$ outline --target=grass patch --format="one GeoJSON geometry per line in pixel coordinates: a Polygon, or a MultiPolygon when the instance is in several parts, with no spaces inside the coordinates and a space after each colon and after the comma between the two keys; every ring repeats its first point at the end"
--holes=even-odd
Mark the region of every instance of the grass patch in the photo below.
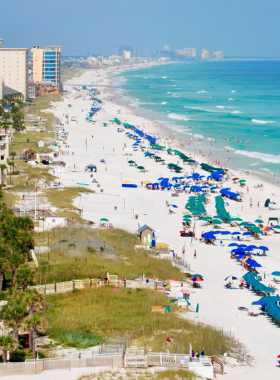
{"type": "MultiPolygon", "coordinates": [[[[2,201],[6,203],[8,207],[14,207],[16,203],[20,198],[20,196],[14,193],[13,193],[11,189],[9,190],[5,190],[5,187],[2,191],[3,196],[1,200],[2,201]]],[[[8,179],[8,184],[10,184],[10,182],[8,179]]]]}
{"type": "Polygon", "coordinates": [[[116,291],[111,287],[104,287],[85,289],[62,295],[47,296],[47,317],[50,328],[50,336],[59,341],[59,334],[80,331],[94,334],[104,339],[113,329],[123,334],[129,331],[136,332],[136,336],[143,334],[139,339],[143,339],[143,344],[139,340],[138,348],[144,348],[144,341],[148,342],[146,348],[150,348],[148,339],[157,339],[160,344],[157,351],[163,351],[166,347],[166,335],[169,334],[174,341],[174,346],[168,345],[169,352],[187,353],[191,342],[194,350],[200,352],[204,347],[206,355],[218,354],[221,346],[227,346],[226,338],[212,328],[200,326],[180,317],[178,307],[170,303],[168,297],[164,294],[146,289],[122,289],[122,291],[116,291]],[[151,306],[163,306],[170,305],[172,313],[162,314],[151,312],[151,306]]]}
{"type": "Polygon", "coordinates": [[[154,374],[149,371],[145,369],[138,369],[136,370],[128,370],[124,373],[117,372],[113,371],[107,371],[91,374],[79,376],[78,380],[104,380],[102,379],[111,380],[194,380],[200,377],[185,369],[169,369],[157,372],[154,374]]]}
{"type": "MultiPolygon", "coordinates": [[[[41,180],[45,180],[49,185],[55,181],[56,177],[51,174],[46,168],[37,167],[33,167],[27,163],[21,161],[15,160],[16,167],[16,171],[17,170],[22,174],[19,176],[12,176],[13,191],[30,191],[34,190],[34,185],[35,181],[39,182],[41,180]],[[25,180],[27,179],[31,184],[26,185],[25,180]]],[[[9,184],[9,178],[8,181],[9,184]]]]}
{"type": "MultiPolygon", "coordinates": [[[[75,270],[75,276],[79,279],[104,277],[106,269],[111,274],[117,274],[119,277],[124,276],[128,279],[140,278],[143,273],[150,278],[162,280],[170,278],[175,278],[181,280],[184,276],[179,269],[173,267],[171,262],[167,260],[161,260],[150,257],[147,251],[141,250],[134,251],[134,245],[139,242],[135,235],[129,233],[123,230],[116,229],[112,230],[102,230],[96,231],[89,228],[70,228],[64,233],[60,233],[60,229],[57,229],[57,241],[63,240],[67,240],[69,244],[75,241],[103,241],[115,247],[116,260],[102,258],[102,251],[98,254],[91,253],[85,248],[83,251],[88,258],[87,262],[81,261],[75,261],[75,257],[67,257],[67,250],[71,249],[70,247],[54,250],[50,252],[50,265],[47,272],[47,281],[50,282],[54,281],[58,282],[72,280],[72,271],[75,270]],[[98,231],[100,236],[97,236],[98,231]]],[[[41,259],[46,260],[46,254],[44,254],[41,259]]]]}
{"type": "Polygon", "coordinates": [[[82,69],[74,68],[62,68],[61,71],[61,79],[63,83],[73,78],[81,76],[86,70],[82,69]]]}
{"type": "Polygon", "coordinates": [[[79,330],[73,331],[65,330],[67,331],[58,332],[53,335],[54,338],[61,344],[66,347],[74,347],[78,349],[82,349],[95,346],[101,344],[103,340],[102,339],[98,334],[92,332],[88,332],[79,330]]]}
{"type": "Polygon", "coordinates": [[[78,209],[72,205],[72,203],[80,194],[85,193],[93,193],[95,192],[91,190],[83,187],[68,187],[70,188],[58,189],[46,189],[45,194],[50,203],[54,206],[61,209],[69,209],[67,208],[78,209]]]}

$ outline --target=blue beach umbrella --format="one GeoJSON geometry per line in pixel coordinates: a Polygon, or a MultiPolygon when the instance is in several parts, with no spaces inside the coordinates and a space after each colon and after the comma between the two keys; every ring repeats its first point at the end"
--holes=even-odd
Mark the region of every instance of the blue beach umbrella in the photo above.
{"type": "Polygon", "coordinates": [[[268,248],[264,246],[261,246],[257,248],[260,250],[266,251],[270,251],[269,250],[268,248]]]}
{"type": "Polygon", "coordinates": [[[266,306],[267,303],[266,302],[262,300],[260,300],[252,302],[252,305],[266,306]]]}
{"type": "Polygon", "coordinates": [[[237,232],[233,232],[232,235],[241,235],[241,233],[236,231],[237,232]]]}
{"type": "Polygon", "coordinates": [[[227,246],[230,247],[231,247],[238,246],[236,247],[240,246],[236,243],[231,243],[227,246]]]}

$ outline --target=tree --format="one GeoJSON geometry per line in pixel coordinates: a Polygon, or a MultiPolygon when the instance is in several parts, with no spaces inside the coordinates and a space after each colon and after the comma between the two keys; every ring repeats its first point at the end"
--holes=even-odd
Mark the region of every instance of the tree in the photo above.
{"type": "Polygon", "coordinates": [[[12,162],[14,161],[8,161],[7,164],[10,168],[9,172],[10,176],[10,186],[11,184],[12,180],[11,182],[12,167],[14,163],[12,162]]]}
{"type": "Polygon", "coordinates": [[[34,285],[34,279],[35,273],[29,266],[25,265],[22,265],[18,270],[16,274],[16,281],[17,286],[22,287],[24,287],[34,285]]]}
{"type": "Polygon", "coordinates": [[[44,332],[47,326],[46,320],[45,319],[40,313],[36,313],[31,316],[27,317],[24,322],[24,323],[29,329],[29,347],[31,347],[33,354],[34,358],[36,354],[35,350],[35,346],[36,334],[39,332],[44,332]]]}
{"type": "Polygon", "coordinates": [[[27,316],[27,310],[26,305],[22,300],[18,299],[11,299],[5,306],[4,304],[1,314],[1,316],[5,324],[6,325],[14,329],[12,334],[14,339],[18,339],[19,329],[22,326],[24,318],[27,316]]]}
{"type": "Polygon", "coordinates": [[[12,157],[13,165],[13,174],[14,172],[14,161],[16,154],[16,152],[12,151],[8,154],[12,157]]]}
{"type": "Polygon", "coordinates": [[[18,342],[9,335],[2,335],[4,336],[0,336],[0,348],[2,349],[3,355],[3,361],[6,362],[7,360],[7,351],[11,351],[15,350],[18,346],[19,345],[18,342]]]}
{"type": "Polygon", "coordinates": [[[0,164],[1,176],[1,186],[3,184],[4,180],[4,172],[7,168],[7,166],[3,164],[1,166],[0,164]]]}
{"type": "Polygon", "coordinates": [[[12,272],[12,281],[11,286],[12,288],[16,286],[16,278],[17,272],[21,266],[27,264],[30,255],[30,251],[34,246],[33,238],[31,234],[34,227],[32,220],[28,217],[16,217],[13,213],[13,211],[4,207],[0,213],[0,257],[3,260],[2,267],[5,260],[7,269],[12,272]]]}
{"type": "Polygon", "coordinates": [[[2,116],[2,117],[3,120],[6,124],[7,122],[10,118],[10,113],[6,112],[4,112],[2,116]]]}
{"type": "Polygon", "coordinates": [[[16,113],[20,112],[20,107],[14,105],[10,110],[10,111],[12,114],[16,114],[16,113]]]}

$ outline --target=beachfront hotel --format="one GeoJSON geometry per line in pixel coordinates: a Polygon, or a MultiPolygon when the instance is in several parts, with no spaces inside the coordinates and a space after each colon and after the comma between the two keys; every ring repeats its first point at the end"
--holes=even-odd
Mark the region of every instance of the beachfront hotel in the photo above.
{"type": "Polygon", "coordinates": [[[31,51],[32,53],[33,77],[34,82],[37,82],[41,84],[45,84],[50,83],[55,87],[61,88],[61,46],[49,46],[46,48],[41,48],[38,46],[34,46],[31,51]]]}
{"type": "Polygon", "coordinates": [[[3,39],[0,39],[0,76],[2,79],[0,82],[1,89],[0,92],[2,98],[5,95],[12,95],[19,98],[26,99],[28,94],[28,60],[29,48],[3,48],[3,39]]]}

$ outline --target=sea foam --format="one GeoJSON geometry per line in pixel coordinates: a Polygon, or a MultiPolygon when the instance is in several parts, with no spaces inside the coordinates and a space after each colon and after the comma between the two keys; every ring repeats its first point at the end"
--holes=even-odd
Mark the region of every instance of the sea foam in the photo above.
{"type": "Polygon", "coordinates": [[[259,159],[262,161],[272,163],[280,164],[280,156],[278,156],[267,154],[256,152],[251,152],[239,150],[236,150],[234,153],[246,156],[253,158],[259,159]]]}
{"type": "Polygon", "coordinates": [[[197,92],[198,94],[201,93],[207,93],[207,91],[202,90],[197,92]]]}
{"type": "Polygon", "coordinates": [[[168,116],[169,118],[177,120],[181,120],[188,121],[189,119],[189,118],[183,115],[178,114],[174,113],[170,113],[168,116]]]}
{"type": "Polygon", "coordinates": [[[254,119],[250,120],[254,123],[261,124],[267,124],[274,123],[274,121],[269,121],[254,119]]]}

